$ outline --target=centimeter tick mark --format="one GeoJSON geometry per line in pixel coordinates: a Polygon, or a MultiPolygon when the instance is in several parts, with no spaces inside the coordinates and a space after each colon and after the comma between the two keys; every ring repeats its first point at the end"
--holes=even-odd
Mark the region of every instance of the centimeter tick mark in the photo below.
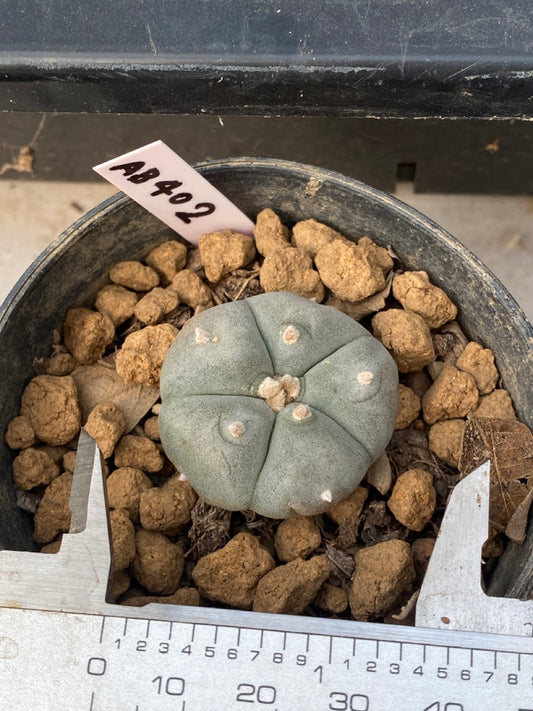
{"type": "Polygon", "coordinates": [[[380,648],[379,645],[380,644],[379,640],[376,640],[376,655],[375,653],[376,659],[379,659],[380,648]]]}
{"type": "Polygon", "coordinates": [[[241,634],[241,628],[239,627],[237,631],[237,638],[236,645],[238,648],[240,644],[241,634]]]}
{"type": "Polygon", "coordinates": [[[284,632],[283,635],[283,645],[282,647],[284,652],[286,650],[287,636],[287,632],[284,632]]]}
{"type": "Polygon", "coordinates": [[[99,643],[101,644],[103,640],[104,631],[105,623],[105,616],[103,616],[102,619],[101,629],[100,632],[99,643]]]}
{"type": "Polygon", "coordinates": [[[399,644],[399,661],[402,661],[403,653],[403,644],[401,641],[399,644]]]}
{"type": "Polygon", "coordinates": [[[169,633],[168,638],[169,642],[172,638],[173,626],[173,621],[170,621],[169,626],[169,633]]]}
{"type": "Polygon", "coordinates": [[[329,647],[328,660],[328,664],[331,664],[332,660],[332,654],[333,642],[333,638],[334,637],[330,636],[329,641],[329,647]]]}
{"type": "Polygon", "coordinates": [[[306,646],[305,650],[307,654],[309,651],[310,640],[310,636],[308,633],[306,636],[306,646]]]}
{"type": "Polygon", "coordinates": [[[147,638],[149,637],[150,627],[150,620],[147,620],[145,635],[146,639],[147,638]]]}
{"type": "Polygon", "coordinates": [[[94,704],[95,694],[93,691],[91,694],[91,698],[90,702],[89,711],[93,711],[94,707],[94,704]]]}
{"type": "Polygon", "coordinates": [[[195,641],[194,640],[196,625],[195,623],[192,624],[191,635],[191,642],[195,641]]]}
{"type": "Polygon", "coordinates": [[[493,666],[495,670],[497,667],[497,651],[494,651],[494,657],[493,666]]]}
{"type": "Polygon", "coordinates": [[[128,623],[128,618],[124,618],[124,622],[122,636],[126,636],[126,634],[128,623]]]}
{"type": "Polygon", "coordinates": [[[473,647],[470,651],[470,667],[473,667],[474,661],[474,651],[473,647]]]}
{"type": "Polygon", "coordinates": [[[356,653],[356,642],[357,642],[356,638],[353,638],[352,643],[352,656],[355,657],[356,653]]]}
{"type": "Polygon", "coordinates": [[[218,632],[219,629],[218,626],[215,626],[214,633],[213,643],[216,645],[217,644],[218,632]]]}
{"type": "Polygon", "coordinates": [[[423,662],[425,665],[426,661],[426,659],[427,647],[425,643],[423,646],[423,662]]]}
{"type": "Polygon", "coordinates": [[[260,635],[260,641],[259,645],[261,649],[263,645],[264,630],[262,628],[260,635]]]}
{"type": "Polygon", "coordinates": [[[449,666],[450,662],[450,648],[448,647],[446,647],[446,665],[449,666]]]}

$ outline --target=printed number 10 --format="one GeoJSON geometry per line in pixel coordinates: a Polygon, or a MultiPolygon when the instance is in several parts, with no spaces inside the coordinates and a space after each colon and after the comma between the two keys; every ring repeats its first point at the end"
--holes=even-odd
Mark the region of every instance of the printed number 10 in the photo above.
{"type": "Polygon", "coordinates": [[[170,696],[182,696],[185,690],[185,680],[180,677],[167,677],[166,679],[161,676],[157,676],[152,681],[156,686],[157,694],[163,693],[170,696]]]}

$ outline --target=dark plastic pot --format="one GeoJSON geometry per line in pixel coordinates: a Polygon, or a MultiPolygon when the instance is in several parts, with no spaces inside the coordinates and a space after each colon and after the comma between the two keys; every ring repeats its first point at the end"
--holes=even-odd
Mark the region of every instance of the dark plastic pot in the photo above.
{"type": "MultiPolygon", "coordinates": [[[[460,309],[460,322],[469,336],[493,350],[502,377],[522,421],[533,427],[533,329],[510,294],[477,258],[437,225],[416,211],[388,195],[350,178],[314,167],[271,159],[241,158],[203,163],[196,167],[210,181],[252,218],[264,207],[272,207],[287,225],[311,216],[334,227],[348,237],[357,238],[366,234],[382,245],[391,244],[406,268],[426,270],[434,283],[443,288],[460,309]]],[[[107,270],[117,261],[143,256],[155,245],[176,235],[129,198],[119,194],[99,205],[62,234],[34,263],[19,281],[0,310],[0,372],[1,432],[5,431],[8,422],[17,415],[22,392],[33,373],[33,358],[49,355],[52,331],[60,326],[65,311],[74,305],[87,304],[106,280],[107,270]]],[[[10,472],[13,454],[1,439],[0,450],[0,548],[31,549],[30,523],[26,514],[16,507],[10,472]]],[[[527,591],[526,576],[531,567],[525,559],[533,557],[533,527],[531,523],[527,543],[519,549],[512,545],[499,566],[500,593],[523,594],[527,591]]]]}

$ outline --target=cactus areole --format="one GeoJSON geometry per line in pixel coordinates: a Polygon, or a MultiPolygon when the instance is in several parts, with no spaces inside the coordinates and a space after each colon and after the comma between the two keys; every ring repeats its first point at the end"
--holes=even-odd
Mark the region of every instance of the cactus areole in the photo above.
{"type": "Polygon", "coordinates": [[[365,328],[335,308],[319,304],[288,292],[274,292],[216,306],[193,317],[183,327],[168,352],[161,373],[162,405],[159,418],[161,440],[167,456],[206,502],[230,510],[251,510],[271,518],[286,518],[296,514],[310,515],[323,512],[352,492],[390,440],[396,417],[398,380],[397,367],[386,349],[365,328]]]}

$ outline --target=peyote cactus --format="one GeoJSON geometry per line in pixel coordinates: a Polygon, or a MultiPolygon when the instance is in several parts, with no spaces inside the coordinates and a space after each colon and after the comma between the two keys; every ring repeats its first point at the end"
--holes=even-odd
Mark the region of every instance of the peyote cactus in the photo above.
{"type": "Polygon", "coordinates": [[[347,496],[360,482],[368,468],[386,446],[394,428],[397,400],[397,367],[386,349],[364,328],[342,312],[286,292],[273,292],[217,306],[198,314],[185,324],[166,356],[161,375],[162,405],[159,420],[161,440],[168,457],[207,502],[230,510],[250,510],[274,518],[320,513],[347,496]]]}

